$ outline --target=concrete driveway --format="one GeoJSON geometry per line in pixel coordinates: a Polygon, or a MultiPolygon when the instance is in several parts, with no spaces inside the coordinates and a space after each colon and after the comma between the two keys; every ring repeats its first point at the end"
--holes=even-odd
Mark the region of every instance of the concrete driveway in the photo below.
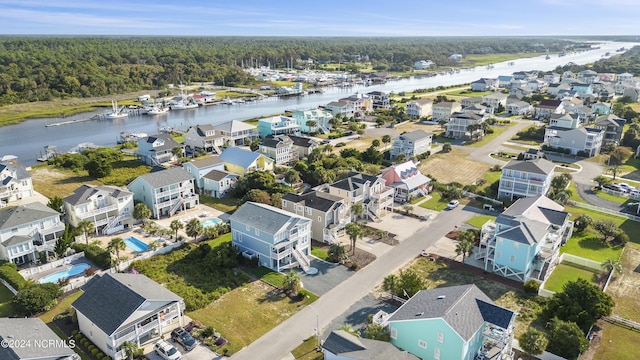
{"type": "MultiPolygon", "coordinates": [[[[178,344],[171,342],[182,354],[181,360],[216,360],[223,359],[224,357],[213,352],[209,348],[202,344],[198,344],[198,346],[189,352],[187,352],[178,344]]],[[[150,360],[165,360],[152,350],[147,354],[145,354],[145,357],[150,360]]]]}
{"type": "Polygon", "coordinates": [[[312,257],[310,259],[311,267],[314,267],[318,269],[318,273],[313,275],[309,275],[297,268],[304,288],[312,292],[317,295],[322,296],[341,283],[349,278],[354,272],[341,265],[334,264],[312,257]]]}

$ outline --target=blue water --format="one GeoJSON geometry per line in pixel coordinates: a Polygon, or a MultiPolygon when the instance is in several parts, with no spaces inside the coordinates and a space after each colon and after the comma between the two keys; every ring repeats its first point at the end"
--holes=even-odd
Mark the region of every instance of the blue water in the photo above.
{"type": "Polygon", "coordinates": [[[204,228],[217,225],[217,224],[221,222],[221,220],[216,218],[212,218],[200,223],[204,228]]]}
{"type": "Polygon", "coordinates": [[[40,279],[39,282],[42,283],[56,283],[60,280],[63,280],[74,276],[83,273],[87,269],[91,267],[89,264],[83,263],[74,265],[69,269],[62,271],[56,272],[40,279]]]}
{"type": "Polygon", "coordinates": [[[148,248],[147,244],[136,238],[132,236],[130,236],[126,238],[125,237],[124,241],[127,247],[128,247],[132,249],[136,252],[143,252],[147,250],[148,248]]]}

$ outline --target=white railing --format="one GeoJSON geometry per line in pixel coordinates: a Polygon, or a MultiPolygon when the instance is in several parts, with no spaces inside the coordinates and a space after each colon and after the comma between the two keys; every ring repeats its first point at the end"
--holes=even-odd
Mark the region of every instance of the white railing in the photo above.
{"type": "Polygon", "coordinates": [[[631,214],[624,213],[617,211],[605,208],[599,207],[584,203],[572,201],[568,201],[567,203],[574,206],[580,207],[605,213],[613,215],[631,220],[638,222],[640,222],[640,216],[636,216],[631,214]]]}
{"type": "Polygon", "coordinates": [[[117,205],[108,205],[110,206],[101,207],[101,208],[90,211],[84,213],[78,214],[78,218],[85,219],[92,216],[103,214],[110,211],[117,210],[117,205]]]}
{"type": "Polygon", "coordinates": [[[293,249],[292,253],[304,271],[305,271],[310,268],[310,263],[306,256],[296,249],[293,249]]]}
{"type": "Polygon", "coordinates": [[[18,291],[15,289],[3,279],[0,278],[0,284],[4,285],[13,295],[16,295],[18,291]]]}
{"type": "Polygon", "coordinates": [[[44,271],[50,270],[61,266],[66,265],[73,261],[78,259],[84,257],[84,252],[81,252],[65,257],[59,260],[54,261],[41,265],[22,269],[18,272],[26,279],[29,279],[34,275],[44,271]]]}
{"type": "Polygon", "coordinates": [[[381,297],[383,300],[387,300],[391,299],[399,302],[403,304],[407,302],[408,300],[391,294],[386,292],[382,292],[381,297]]]}
{"type": "Polygon", "coordinates": [[[130,216],[127,212],[127,214],[120,215],[113,218],[105,227],[102,231],[103,235],[109,235],[109,230],[111,229],[122,221],[126,220],[130,216]]]}
{"type": "Polygon", "coordinates": [[[574,264],[585,267],[595,270],[600,271],[602,270],[602,263],[570,254],[566,253],[560,254],[559,261],[560,263],[564,262],[568,262],[574,264]]]}
{"type": "Polygon", "coordinates": [[[169,211],[169,216],[173,216],[183,203],[183,200],[180,196],[175,203],[175,204],[172,205],[169,211]]]}

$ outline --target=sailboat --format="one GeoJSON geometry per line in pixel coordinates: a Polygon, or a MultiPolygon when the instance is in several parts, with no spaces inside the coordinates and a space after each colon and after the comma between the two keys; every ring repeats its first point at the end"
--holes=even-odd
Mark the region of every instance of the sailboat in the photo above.
{"type": "Polygon", "coordinates": [[[117,101],[113,100],[112,101],[112,110],[111,112],[106,114],[105,117],[108,119],[116,119],[125,117],[129,116],[127,112],[123,111],[124,107],[119,108],[117,104],[117,101]]]}

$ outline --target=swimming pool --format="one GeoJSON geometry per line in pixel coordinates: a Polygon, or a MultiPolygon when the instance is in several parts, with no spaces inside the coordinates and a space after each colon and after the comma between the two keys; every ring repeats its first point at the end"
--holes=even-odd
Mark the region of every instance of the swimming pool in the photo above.
{"type": "Polygon", "coordinates": [[[217,225],[217,224],[221,222],[221,220],[217,218],[212,218],[200,223],[204,228],[217,225]]]}
{"type": "Polygon", "coordinates": [[[143,252],[147,250],[148,249],[148,245],[140,240],[132,236],[130,236],[124,239],[126,246],[130,248],[136,252],[143,252]]]}
{"type": "Polygon", "coordinates": [[[58,283],[59,280],[67,279],[74,276],[83,273],[87,269],[91,267],[89,264],[83,263],[79,263],[66,270],[53,273],[40,279],[38,283],[58,283]]]}

